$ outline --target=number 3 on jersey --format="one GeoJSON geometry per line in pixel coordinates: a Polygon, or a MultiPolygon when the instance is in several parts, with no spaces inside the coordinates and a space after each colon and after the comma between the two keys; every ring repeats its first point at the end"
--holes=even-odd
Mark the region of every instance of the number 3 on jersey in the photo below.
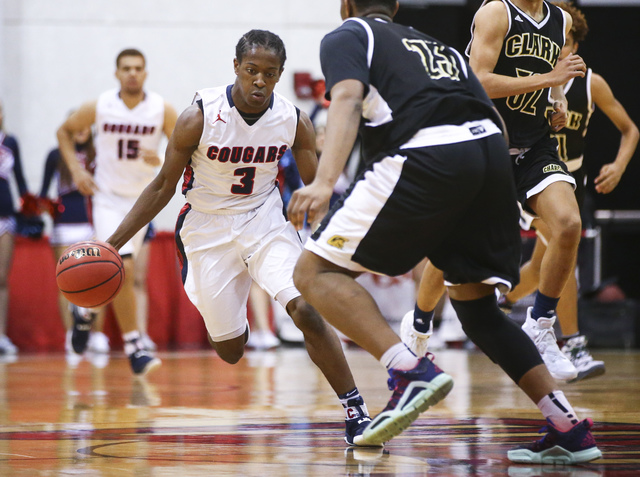
{"type": "Polygon", "coordinates": [[[120,139],[118,142],[118,159],[127,159],[132,160],[138,158],[139,148],[139,140],[131,139],[130,140],[120,139]]]}
{"type": "Polygon", "coordinates": [[[232,194],[245,195],[250,195],[253,191],[256,172],[256,167],[247,167],[245,168],[239,168],[234,171],[234,175],[240,177],[240,184],[236,184],[232,185],[231,190],[232,194]]]}

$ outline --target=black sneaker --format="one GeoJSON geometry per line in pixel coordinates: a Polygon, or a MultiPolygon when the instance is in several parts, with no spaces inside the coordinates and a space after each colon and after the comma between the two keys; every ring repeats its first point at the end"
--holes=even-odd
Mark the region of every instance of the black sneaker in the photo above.
{"type": "Polygon", "coordinates": [[[562,432],[549,423],[539,431],[548,433],[540,440],[508,451],[508,458],[511,462],[533,464],[551,464],[570,465],[588,462],[602,457],[601,451],[597,447],[590,429],[594,422],[590,419],[584,419],[566,432],[562,432]]]}
{"type": "MultiPolygon", "coordinates": [[[[361,443],[362,439],[362,434],[371,422],[371,418],[368,416],[362,416],[357,418],[345,420],[345,442],[350,446],[355,446],[362,445],[367,446],[367,444],[361,443]]],[[[374,444],[373,446],[377,447],[381,446],[381,444],[374,444]]]]}
{"type": "Polygon", "coordinates": [[[393,369],[388,370],[389,375],[388,386],[393,392],[392,396],[384,410],[374,418],[370,424],[365,428],[361,437],[361,445],[373,446],[380,445],[398,435],[418,418],[419,414],[441,401],[449,393],[453,386],[453,379],[439,368],[432,361],[433,355],[428,352],[427,357],[421,358],[418,364],[413,370],[404,371],[393,369]]]}
{"type": "Polygon", "coordinates": [[[73,318],[73,324],[71,342],[74,353],[81,354],[86,350],[93,322],[96,315],[85,308],[81,308],[72,304],[70,306],[73,318]]]}
{"type": "Polygon", "coordinates": [[[157,358],[149,351],[143,349],[139,349],[130,355],[129,356],[130,363],[134,374],[141,376],[146,375],[157,368],[161,365],[161,360],[157,358]]]}

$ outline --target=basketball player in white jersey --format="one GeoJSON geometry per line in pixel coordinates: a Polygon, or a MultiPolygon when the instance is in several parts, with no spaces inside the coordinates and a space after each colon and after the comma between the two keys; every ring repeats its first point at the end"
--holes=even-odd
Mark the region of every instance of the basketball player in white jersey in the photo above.
{"type": "MultiPolygon", "coordinates": [[[[143,87],[147,75],[145,58],[139,50],[125,49],[117,56],[115,77],[120,81],[120,87],[105,92],[96,100],[85,103],[62,124],[57,133],[60,152],[71,172],[73,180],[82,194],[93,196],[93,220],[97,238],[103,240],[110,236],[145,188],[155,176],[157,168],[162,162],[157,152],[163,134],[168,138],[172,134],[177,118],[176,110],[155,93],[146,91],[143,87]],[[74,133],[93,126],[95,130],[96,167],[94,176],[87,172],[76,158],[73,140],[74,133]]],[[[125,352],[129,357],[133,372],[138,375],[146,374],[161,364],[142,344],[136,321],[136,304],[134,290],[134,258],[142,244],[146,227],[120,247],[125,269],[125,283],[113,303],[115,314],[123,337],[125,352]]],[[[74,309],[74,327],[72,343],[75,353],[81,353],[86,349],[92,313],[83,313],[74,309]]]]}
{"type": "Polygon", "coordinates": [[[286,56],[284,45],[278,36],[268,31],[252,30],[244,35],[237,44],[234,65],[236,79],[233,85],[197,91],[193,104],[181,114],[167,148],[165,161],[158,175],[144,191],[122,223],[108,241],[117,249],[121,248],[169,202],[181,177],[187,202],[178,217],[176,235],[184,288],[204,319],[211,344],[224,361],[234,364],[242,358],[249,331],[246,309],[252,280],[283,306],[303,333],[309,356],[321,370],[338,396],[346,412],[345,440],[350,445],[358,445],[363,430],[370,421],[365,404],[356,387],[337,335],[315,310],[304,301],[293,283],[293,270],[303,246],[294,228],[284,217],[283,206],[276,180],[279,159],[290,147],[304,183],[313,181],[317,166],[313,126],[308,116],[287,100],[273,91],[282,74],[286,56]]]}

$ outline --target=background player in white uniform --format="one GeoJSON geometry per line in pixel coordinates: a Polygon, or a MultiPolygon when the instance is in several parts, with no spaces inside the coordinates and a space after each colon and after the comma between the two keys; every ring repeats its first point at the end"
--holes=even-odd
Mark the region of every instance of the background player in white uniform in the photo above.
{"type": "MultiPolygon", "coordinates": [[[[107,91],[95,101],[85,103],[64,122],[57,132],[60,152],[71,172],[74,181],[83,195],[93,195],[93,216],[97,239],[104,240],[114,231],[145,187],[155,177],[156,167],[161,165],[161,160],[157,153],[162,134],[170,137],[176,122],[176,111],[157,94],[142,89],[147,75],[145,59],[140,51],[133,49],[121,51],[116,60],[116,77],[120,83],[120,88],[107,91]],[[76,158],[73,140],[73,134],[95,124],[96,171],[94,179],[81,165],[76,158]]],[[[115,313],[125,344],[125,352],[129,357],[134,374],[145,374],[159,365],[160,361],[143,347],[136,321],[136,303],[133,285],[134,281],[134,256],[141,246],[145,231],[141,230],[138,235],[121,247],[120,252],[123,257],[126,277],[123,287],[113,303],[115,313]]],[[[81,353],[87,347],[88,329],[81,313],[75,313],[74,335],[72,341],[75,352],[81,353]]]]}
{"type": "Polygon", "coordinates": [[[302,298],[294,286],[292,276],[302,245],[293,227],[284,217],[282,201],[276,183],[277,163],[288,148],[292,150],[303,181],[307,183],[314,178],[317,165],[313,127],[307,115],[273,91],[281,76],[286,58],[284,45],[279,37],[268,31],[252,30],[243,36],[236,47],[234,66],[236,78],[234,85],[198,90],[191,106],[182,113],[167,147],[166,160],[159,174],[144,191],[122,223],[108,241],[119,249],[170,201],[180,176],[184,175],[183,190],[187,201],[178,218],[176,237],[185,290],[204,318],[211,344],[223,360],[234,365],[242,357],[249,332],[246,309],[252,279],[283,306],[304,334],[308,353],[324,374],[345,408],[346,420],[345,441],[355,445],[370,419],[357,389],[335,332],[302,298]]]}

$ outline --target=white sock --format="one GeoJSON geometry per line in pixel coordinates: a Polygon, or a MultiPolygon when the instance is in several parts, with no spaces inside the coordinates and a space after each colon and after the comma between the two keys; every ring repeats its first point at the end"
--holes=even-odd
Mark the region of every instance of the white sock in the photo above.
{"type": "Polygon", "coordinates": [[[342,395],[337,395],[345,411],[345,419],[348,420],[357,419],[369,415],[366,405],[357,388],[354,388],[353,390],[342,395]]]}
{"type": "Polygon", "coordinates": [[[579,422],[579,418],[566,398],[563,392],[559,390],[555,390],[542,398],[537,404],[544,417],[550,420],[556,428],[563,432],[569,430],[579,422]]]}
{"type": "Polygon", "coordinates": [[[419,359],[409,349],[403,342],[400,342],[391,347],[384,353],[380,359],[381,364],[385,366],[387,370],[392,369],[396,369],[406,371],[414,368],[418,365],[419,359]]]}
{"type": "Polygon", "coordinates": [[[124,343],[124,353],[128,356],[134,353],[140,349],[143,349],[141,344],[137,343],[141,338],[140,332],[137,330],[132,331],[122,335],[124,343]]]}

